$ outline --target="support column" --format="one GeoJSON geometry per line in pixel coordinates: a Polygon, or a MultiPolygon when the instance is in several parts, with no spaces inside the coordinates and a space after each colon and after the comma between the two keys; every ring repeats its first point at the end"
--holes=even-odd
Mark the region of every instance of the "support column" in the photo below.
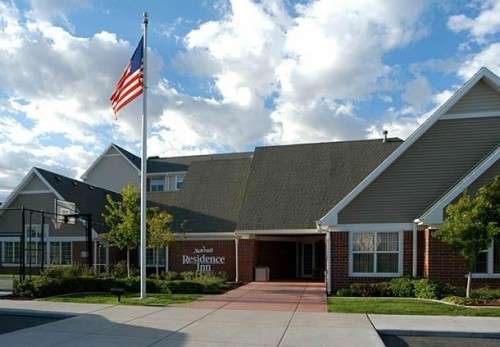
{"type": "Polygon", "coordinates": [[[417,253],[418,227],[418,220],[414,220],[412,224],[412,238],[413,236],[412,245],[412,277],[417,277],[417,253]]]}
{"type": "Polygon", "coordinates": [[[331,232],[327,230],[326,235],[326,262],[327,260],[326,269],[326,273],[327,291],[327,295],[331,295],[332,290],[331,285],[332,281],[331,264],[331,232]]]}

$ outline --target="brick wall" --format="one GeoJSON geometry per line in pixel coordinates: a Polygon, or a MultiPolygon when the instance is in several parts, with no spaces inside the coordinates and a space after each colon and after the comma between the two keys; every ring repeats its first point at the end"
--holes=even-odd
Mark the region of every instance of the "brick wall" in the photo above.
{"type": "MultiPolygon", "coordinates": [[[[215,264],[211,265],[211,271],[216,272],[225,271],[229,280],[234,280],[236,275],[235,266],[235,240],[222,240],[218,241],[214,240],[209,240],[207,241],[178,241],[169,247],[169,270],[178,272],[187,271],[196,271],[197,269],[196,264],[183,264],[183,255],[195,256],[194,251],[196,249],[201,249],[205,246],[205,249],[213,249],[212,253],[206,253],[206,256],[224,257],[224,264],[215,264]]],[[[240,242],[240,255],[241,253],[241,240],[240,242]]]]}
{"type": "MultiPolygon", "coordinates": [[[[331,235],[331,251],[332,261],[331,265],[332,273],[332,288],[333,292],[341,288],[347,287],[352,283],[372,283],[390,280],[392,278],[378,277],[349,277],[349,232],[333,232],[331,235]]],[[[403,232],[403,276],[409,276],[412,274],[412,232],[403,232]]]]}
{"type": "MultiPolygon", "coordinates": [[[[424,233],[424,247],[423,264],[424,262],[423,276],[438,282],[444,283],[448,283],[459,286],[465,286],[467,281],[466,276],[467,272],[463,258],[448,245],[433,237],[432,233],[436,230],[426,229],[424,233]]],[[[487,285],[491,287],[495,287],[500,288],[500,279],[492,279],[472,278],[472,287],[481,287],[487,285]]]]}
{"type": "Polygon", "coordinates": [[[239,242],[239,280],[245,282],[249,282],[254,280],[254,270],[257,265],[257,258],[259,247],[259,241],[251,239],[240,239],[239,242]]]}

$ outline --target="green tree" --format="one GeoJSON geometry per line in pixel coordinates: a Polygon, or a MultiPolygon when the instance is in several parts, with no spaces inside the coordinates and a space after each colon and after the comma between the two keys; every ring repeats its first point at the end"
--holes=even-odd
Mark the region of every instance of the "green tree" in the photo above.
{"type": "Polygon", "coordinates": [[[470,298],[470,293],[471,277],[475,264],[480,252],[490,247],[494,238],[500,234],[500,175],[497,175],[491,184],[488,184],[480,188],[475,197],[473,199],[466,191],[457,202],[448,206],[446,210],[446,218],[441,228],[434,233],[435,237],[444,242],[449,244],[454,249],[463,256],[468,273],[467,282],[466,296],[470,298]]]}
{"type": "Polygon", "coordinates": [[[159,273],[159,250],[168,246],[175,241],[175,236],[171,226],[173,219],[172,215],[165,211],[161,211],[156,207],[148,209],[148,247],[154,250],[156,274],[158,277],[159,273]]]}
{"type": "Polygon", "coordinates": [[[105,207],[108,212],[103,214],[106,224],[110,227],[110,231],[103,235],[111,244],[122,250],[127,249],[127,273],[130,278],[130,250],[136,249],[140,243],[140,215],[139,192],[130,182],[126,187],[122,189],[121,196],[121,201],[114,201],[111,195],[107,195],[107,199],[108,203],[105,207]]]}

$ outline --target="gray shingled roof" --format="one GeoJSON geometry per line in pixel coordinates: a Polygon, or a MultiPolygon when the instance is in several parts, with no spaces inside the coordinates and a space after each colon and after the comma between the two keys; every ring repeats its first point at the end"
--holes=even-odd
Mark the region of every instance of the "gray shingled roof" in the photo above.
{"type": "Polygon", "coordinates": [[[368,140],[264,147],[256,148],[238,223],[237,230],[307,229],[315,229],[315,221],[321,218],[372,171],[403,142],[399,139],[390,139],[385,143],[381,140],[368,140]]]}
{"type": "MultiPolygon", "coordinates": [[[[204,155],[185,156],[173,157],[152,157],[148,158],[147,172],[150,173],[183,172],[187,171],[192,161],[204,161],[224,159],[230,159],[251,158],[253,152],[242,152],[240,153],[227,153],[204,155]]],[[[115,144],[114,145],[137,169],[141,170],[141,158],[115,144]]]]}
{"type": "Polygon", "coordinates": [[[115,201],[120,199],[120,194],[99,187],[93,186],[77,180],[52,172],[39,168],[35,168],[56,191],[67,201],[75,203],[77,208],[80,213],[91,213],[94,221],[103,221],[102,215],[105,211],[104,207],[107,203],[106,195],[110,194],[115,201]]]}
{"type": "Polygon", "coordinates": [[[244,194],[245,188],[251,165],[252,159],[239,159],[204,161],[196,161],[191,163],[182,187],[176,200],[175,206],[168,208],[176,221],[188,220],[188,231],[195,232],[229,232],[234,231],[244,194]]]}

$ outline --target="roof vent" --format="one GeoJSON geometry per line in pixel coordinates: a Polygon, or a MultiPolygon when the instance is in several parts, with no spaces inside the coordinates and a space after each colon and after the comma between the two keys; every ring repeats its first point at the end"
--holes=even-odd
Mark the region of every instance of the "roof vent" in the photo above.
{"type": "Polygon", "coordinates": [[[383,143],[386,143],[387,142],[387,138],[388,132],[387,130],[384,130],[383,133],[384,136],[383,143]]]}
{"type": "Polygon", "coordinates": [[[75,186],[79,185],[78,184],[77,182],[73,181],[72,180],[72,185],[75,186]]]}
{"type": "Polygon", "coordinates": [[[94,188],[95,187],[89,186],[88,185],[88,189],[92,191],[94,188]]]}
{"type": "Polygon", "coordinates": [[[63,179],[59,176],[55,176],[55,180],[59,182],[63,181],[61,180],[63,179]]]}

